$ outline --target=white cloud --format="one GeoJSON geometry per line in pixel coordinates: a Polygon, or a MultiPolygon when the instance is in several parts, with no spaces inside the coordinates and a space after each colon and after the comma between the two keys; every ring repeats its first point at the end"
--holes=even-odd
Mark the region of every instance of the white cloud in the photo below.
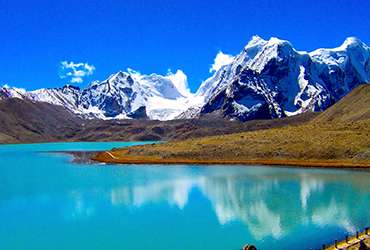
{"type": "Polygon", "coordinates": [[[89,63],[74,63],[73,61],[67,62],[69,61],[62,61],[60,67],[60,71],[59,75],[61,79],[65,79],[65,78],[69,79],[70,83],[82,83],[84,79],[84,77],[92,75],[95,69],[96,68],[92,65],[87,64],[89,63]]]}
{"type": "MultiPolygon", "coordinates": [[[[179,69],[174,74],[171,69],[168,69],[167,74],[165,75],[158,75],[165,78],[172,82],[181,95],[185,97],[190,96],[191,92],[188,86],[187,76],[183,71],[179,69]]],[[[135,79],[140,82],[142,78],[145,78],[149,76],[149,75],[142,74],[138,71],[130,68],[127,68],[127,72],[135,79]]]]}
{"type": "Polygon", "coordinates": [[[219,51],[214,60],[214,62],[209,71],[210,71],[210,73],[214,72],[218,70],[223,66],[229,64],[233,61],[234,57],[234,56],[227,54],[225,54],[221,51],[219,51]]]}
{"type": "Polygon", "coordinates": [[[184,96],[188,96],[191,94],[190,90],[188,86],[187,77],[185,73],[181,70],[177,69],[176,73],[172,73],[171,69],[168,69],[168,74],[167,72],[166,78],[170,80],[175,86],[180,93],[184,96]]]}

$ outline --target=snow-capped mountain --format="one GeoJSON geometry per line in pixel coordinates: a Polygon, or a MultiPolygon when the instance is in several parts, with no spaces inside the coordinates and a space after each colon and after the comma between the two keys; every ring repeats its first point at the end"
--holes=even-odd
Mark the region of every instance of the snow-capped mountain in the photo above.
{"type": "Polygon", "coordinates": [[[199,110],[200,114],[210,113],[216,111],[221,112],[226,117],[242,120],[261,119],[281,117],[302,113],[309,110],[314,111],[324,110],[361,83],[370,82],[370,48],[357,38],[347,38],[340,47],[333,49],[319,49],[310,53],[297,51],[288,41],[272,38],[267,41],[255,35],[239,55],[235,57],[232,63],[224,66],[211,77],[202,83],[196,95],[204,97],[204,104],[199,110]]]}
{"type": "Polygon", "coordinates": [[[0,87],[0,101],[1,99],[10,98],[23,98],[26,92],[26,90],[24,89],[13,87],[7,86],[9,85],[5,85],[2,87],[0,87]]]}
{"type": "Polygon", "coordinates": [[[46,102],[52,104],[63,106],[68,109],[76,113],[82,114],[84,112],[83,108],[79,105],[80,95],[81,93],[80,88],[69,85],[67,85],[61,88],[44,89],[40,89],[24,93],[25,98],[35,101],[46,102]]]}
{"type": "Polygon", "coordinates": [[[93,82],[87,87],[82,89],[68,85],[61,88],[47,89],[41,89],[28,92],[22,89],[5,86],[0,89],[0,98],[25,98],[35,101],[40,101],[63,106],[69,110],[84,117],[94,117],[104,119],[144,118],[164,120],[179,118],[192,118],[214,112],[228,118],[244,121],[254,119],[264,119],[288,116],[310,111],[317,111],[324,110],[349,92],[358,85],[370,81],[370,48],[357,38],[347,38],[340,47],[332,49],[319,49],[312,52],[296,51],[288,41],[273,38],[266,40],[254,35],[239,55],[235,56],[231,63],[223,66],[209,78],[203,82],[195,94],[191,93],[188,87],[186,75],[180,70],[175,73],[170,72],[166,75],[151,74],[147,76],[130,69],[113,74],[106,80],[93,82]]]}
{"type": "Polygon", "coordinates": [[[80,100],[80,104],[85,111],[89,111],[101,117],[116,118],[127,118],[127,115],[143,107],[145,107],[148,118],[155,119],[166,120],[172,118],[183,111],[187,107],[186,103],[191,94],[187,87],[187,82],[186,77],[182,71],[177,71],[176,74],[171,74],[164,76],[155,74],[147,75],[143,75],[130,69],[128,72],[119,72],[110,76],[107,80],[100,82],[94,82],[87,88],[82,91],[80,100]]]}
{"type": "Polygon", "coordinates": [[[61,88],[41,89],[27,92],[21,89],[6,87],[0,88],[0,98],[26,98],[36,102],[40,101],[62,106],[84,117],[94,117],[104,119],[145,118],[164,120],[172,119],[192,105],[194,97],[188,88],[186,75],[180,70],[175,73],[170,72],[164,76],[156,74],[144,75],[130,69],[126,72],[119,72],[110,76],[107,80],[99,82],[99,81],[92,82],[87,88],[83,89],[68,85],[61,88]]]}

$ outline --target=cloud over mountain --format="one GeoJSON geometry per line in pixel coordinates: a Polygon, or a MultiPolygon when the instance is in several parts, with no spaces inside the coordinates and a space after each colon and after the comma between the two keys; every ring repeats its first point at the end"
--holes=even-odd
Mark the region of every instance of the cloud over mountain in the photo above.
{"type": "Polygon", "coordinates": [[[70,83],[82,83],[84,79],[84,77],[92,75],[95,69],[96,68],[92,65],[87,64],[89,63],[74,63],[73,61],[67,62],[69,61],[62,61],[60,66],[60,70],[59,75],[61,79],[68,79],[70,83]]]}
{"type": "Polygon", "coordinates": [[[214,62],[211,67],[209,71],[210,71],[210,73],[218,71],[222,66],[229,64],[233,61],[234,57],[234,56],[227,54],[226,54],[221,51],[219,51],[214,60],[214,62]]]}

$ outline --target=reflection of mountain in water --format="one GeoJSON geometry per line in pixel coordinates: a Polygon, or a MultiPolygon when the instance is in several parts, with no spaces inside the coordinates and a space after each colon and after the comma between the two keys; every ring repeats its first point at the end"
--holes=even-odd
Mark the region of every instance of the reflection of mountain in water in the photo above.
{"type": "Polygon", "coordinates": [[[248,228],[251,233],[257,240],[270,235],[276,238],[280,237],[283,232],[281,225],[281,219],[279,214],[273,211],[269,206],[267,196],[274,188],[278,188],[278,183],[274,180],[254,180],[248,176],[250,178],[221,177],[210,180],[206,182],[203,188],[204,193],[211,201],[216,214],[220,223],[223,224],[237,220],[242,221],[248,228]]]}
{"type": "MultiPolygon", "coordinates": [[[[345,171],[329,171],[309,170],[301,171],[277,169],[237,168],[235,171],[231,169],[214,175],[211,169],[205,169],[196,174],[184,171],[181,175],[174,177],[169,176],[161,179],[150,179],[146,182],[140,183],[131,182],[130,184],[115,187],[105,193],[113,206],[121,206],[129,208],[136,208],[157,203],[165,203],[183,210],[190,201],[189,194],[194,189],[198,189],[210,202],[220,224],[226,224],[232,222],[240,222],[244,224],[255,239],[260,240],[266,237],[281,238],[290,233],[295,227],[309,224],[319,227],[329,226],[338,228],[352,233],[362,222],[358,216],[365,211],[370,201],[369,191],[368,174],[354,173],[349,174],[345,171]],[[358,193],[357,197],[353,197],[354,193],[358,193]]],[[[79,203],[79,207],[83,206],[79,203]]]]}
{"type": "MultiPolygon", "coordinates": [[[[203,188],[204,193],[211,201],[220,223],[224,224],[236,220],[242,221],[248,228],[251,234],[258,240],[270,236],[276,239],[282,237],[290,232],[293,227],[303,224],[312,224],[319,227],[328,226],[338,227],[352,233],[356,230],[356,219],[351,216],[361,214],[361,208],[364,212],[370,201],[369,195],[361,195],[352,198],[354,186],[359,188],[356,178],[350,178],[344,175],[321,174],[312,172],[312,174],[295,174],[287,176],[250,175],[245,178],[233,176],[207,179],[203,188]],[[343,178],[343,184],[338,184],[337,180],[333,182],[334,178],[343,178]]],[[[357,176],[357,178],[365,179],[369,177],[363,177],[357,176]]]]}

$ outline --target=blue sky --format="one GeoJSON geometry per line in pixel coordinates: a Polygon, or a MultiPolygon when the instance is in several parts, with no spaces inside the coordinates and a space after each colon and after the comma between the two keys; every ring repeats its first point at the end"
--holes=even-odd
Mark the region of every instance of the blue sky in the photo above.
{"type": "Polygon", "coordinates": [[[253,35],[257,34],[266,39],[274,36],[291,41],[297,50],[312,50],[319,47],[337,47],[349,36],[357,36],[365,43],[370,44],[370,0],[336,0],[314,1],[262,0],[258,1],[244,0],[211,1],[207,0],[160,1],[150,0],[129,0],[123,1],[113,0],[95,1],[61,0],[57,1],[11,0],[0,0],[0,83],[30,89],[62,86],[72,78],[61,78],[61,63],[69,64],[74,61],[75,70],[86,65],[91,66],[91,73],[73,81],[78,85],[84,86],[92,80],[103,80],[112,73],[121,69],[132,68],[146,74],[155,72],[165,75],[170,68],[173,72],[180,68],[187,74],[190,87],[194,91],[203,80],[210,76],[209,70],[218,51],[222,51],[233,55],[238,53],[253,35]]]}

